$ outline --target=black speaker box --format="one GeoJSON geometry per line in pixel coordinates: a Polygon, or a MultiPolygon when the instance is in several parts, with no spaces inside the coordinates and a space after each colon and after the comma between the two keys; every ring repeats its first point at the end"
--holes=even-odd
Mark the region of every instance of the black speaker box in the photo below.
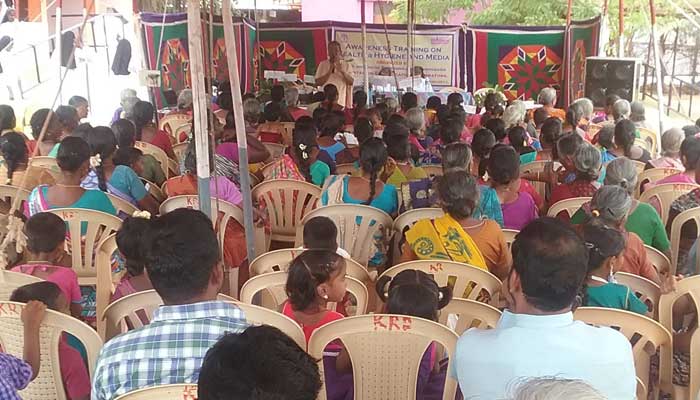
{"type": "Polygon", "coordinates": [[[640,60],[633,58],[588,57],[586,61],[585,92],[585,96],[593,101],[595,107],[604,107],[606,95],[614,94],[631,102],[637,98],[638,86],[638,80],[640,69],[640,60]]]}

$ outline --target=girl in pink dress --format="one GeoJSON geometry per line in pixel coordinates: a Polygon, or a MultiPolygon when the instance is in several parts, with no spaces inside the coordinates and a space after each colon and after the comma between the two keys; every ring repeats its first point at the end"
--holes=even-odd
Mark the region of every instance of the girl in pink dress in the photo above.
{"type": "MultiPolygon", "coordinates": [[[[120,252],[125,258],[127,272],[117,285],[114,292],[111,297],[111,302],[115,301],[120,298],[138,292],[152,289],[153,287],[145,271],[146,239],[151,229],[152,223],[151,218],[139,217],[128,217],[124,221],[116,236],[117,245],[120,252]]],[[[145,323],[148,321],[144,314],[145,323]]]]}

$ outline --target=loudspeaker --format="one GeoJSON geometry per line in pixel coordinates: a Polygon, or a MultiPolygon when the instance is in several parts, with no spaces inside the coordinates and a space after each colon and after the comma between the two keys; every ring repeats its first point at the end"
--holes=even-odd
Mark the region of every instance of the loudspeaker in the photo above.
{"type": "Polygon", "coordinates": [[[614,94],[631,102],[637,98],[638,86],[638,79],[640,71],[640,59],[628,58],[588,57],[586,61],[585,92],[585,96],[592,100],[595,107],[604,107],[606,95],[614,94]]]}

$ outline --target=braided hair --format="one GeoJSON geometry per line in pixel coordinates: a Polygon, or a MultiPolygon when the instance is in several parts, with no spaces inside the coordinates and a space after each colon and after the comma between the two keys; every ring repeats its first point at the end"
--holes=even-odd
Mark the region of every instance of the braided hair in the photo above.
{"type": "Polygon", "coordinates": [[[370,191],[368,199],[363,203],[366,205],[370,205],[376,194],[376,184],[380,172],[387,162],[388,156],[388,152],[381,139],[377,138],[370,138],[363,143],[360,147],[360,166],[364,172],[370,173],[370,191]]]}
{"type": "Polygon", "coordinates": [[[304,311],[317,302],[318,294],[317,287],[322,284],[330,280],[344,268],[345,264],[345,260],[334,251],[326,250],[306,250],[294,259],[289,266],[287,281],[285,287],[285,291],[289,299],[292,309],[296,311],[304,311]]]}
{"type": "Polygon", "coordinates": [[[134,105],[133,114],[133,122],[135,126],[135,137],[138,142],[142,139],[142,131],[144,127],[152,122],[154,117],[155,111],[153,106],[151,103],[144,101],[139,101],[134,105]]]}
{"type": "Polygon", "coordinates": [[[21,134],[14,132],[10,132],[0,137],[0,151],[5,161],[7,169],[7,176],[6,185],[12,185],[12,177],[20,163],[26,163],[28,155],[26,145],[21,134]]]}
{"type": "Polygon", "coordinates": [[[312,155],[313,149],[318,147],[317,140],[317,133],[315,128],[305,123],[299,124],[297,123],[294,129],[293,134],[292,145],[296,163],[301,173],[308,182],[312,181],[310,169],[313,162],[312,155]]]}
{"type": "Polygon", "coordinates": [[[104,160],[105,160],[113,156],[117,148],[117,140],[113,132],[109,127],[99,126],[92,129],[85,137],[86,140],[90,147],[92,156],[99,156],[101,161],[94,168],[95,171],[98,178],[98,186],[101,191],[107,192],[107,182],[104,169],[104,160]]]}
{"type": "MultiPolygon", "coordinates": [[[[591,273],[600,268],[607,259],[611,257],[616,256],[623,252],[626,246],[625,236],[618,230],[608,227],[596,220],[593,220],[583,225],[582,231],[584,240],[589,252],[587,274],[590,278],[591,273]]],[[[587,284],[585,280],[580,295],[582,301],[582,305],[588,304],[587,291],[587,284]]]]}
{"type": "Polygon", "coordinates": [[[385,275],[378,280],[376,286],[377,294],[386,305],[386,313],[404,315],[423,318],[434,321],[438,321],[438,311],[446,306],[452,300],[452,289],[448,286],[440,287],[431,276],[420,270],[409,269],[402,271],[393,277],[385,275]]]}
{"type": "Polygon", "coordinates": [[[480,129],[474,134],[471,146],[473,154],[479,157],[478,173],[480,178],[484,176],[486,172],[491,151],[496,143],[495,135],[489,130],[485,128],[480,129]]]}

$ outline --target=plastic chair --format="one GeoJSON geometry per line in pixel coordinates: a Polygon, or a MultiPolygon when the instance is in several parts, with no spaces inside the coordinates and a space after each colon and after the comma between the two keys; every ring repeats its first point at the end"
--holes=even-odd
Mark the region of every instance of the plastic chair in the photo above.
{"type": "Polygon", "coordinates": [[[592,197],[576,197],[559,201],[552,205],[547,212],[547,216],[552,217],[556,217],[562,212],[566,212],[570,219],[581,207],[581,206],[590,201],[592,197]]]}
{"type": "MultiPolygon", "coordinates": [[[[540,160],[521,165],[520,168],[520,175],[530,174],[540,172],[538,173],[543,173],[546,167],[550,163],[554,162],[554,172],[562,165],[559,162],[547,160],[540,160]]],[[[546,199],[547,185],[545,182],[534,181],[530,181],[531,184],[544,200],[545,197],[546,199]]]]}
{"type": "Polygon", "coordinates": [[[295,126],[295,122],[285,122],[281,123],[283,130],[282,134],[283,136],[283,144],[286,146],[291,146],[293,142],[293,131],[295,126]]]}
{"type": "Polygon", "coordinates": [[[645,163],[639,161],[633,160],[631,160],[635,166],[638,175],[640,175],[645,171],[646,165],[645,163]]]}
{"type": "Polygon", "coordinates": [[[696,207],[682,212],[675,217],[671,225],[670,236],[671,246],[670,250],[672,256],[670,274],[675,275],[677,270],[681,235],[681,231],[683,226],[686,222],[693,221],[698,229],[696,230],[697,234],[696,239],[700,236],[700,207],[696,207]]]}
{"type": "Polygon", "coordinates": [[[22,273],[9,271],[10,270],[0,270],[0,301],[8,301],[13,291],[19,287],[29,284],[44,281],[41,279],[34,276],[22,273]]]}
{"type": "MultiPolygon", "coordinates": [[[[455,358],[455,352],[458,336],[450,329],[438,323],[420,318],[406,316],[379,314],[374,314],[340,319],[320,327],[314,331],[309,342],[309,354],[318,361],[320,375],[324,377],[323,352],[328,343],[339,338],[352,359],[353,367],[354,394],[356,399],[415,399],[417,378],[420,364],[424,354],[432,343],[440,345],[449,356],[448,371],[455,358]]],[[[442,400],[455,399],[457,382],[447,374],[442,400]]],[[[316,399],[324,400],[327,398],[325,384],[316,399]]]]}
{"type": "Polygon", "coordinates": [[[355,172],[359,170],[358,169],[356,165],[352,163],[349,163],[345,164],[341,164],[336,166],[336,175],[351,175],[355,172]]]}
{"type": "Polygon", "coordinates": [[[672,353],[673,349],[671,333],[659,323],[650,318],[634,313],[617,309],[593,307],[580,307],[574,313],[574,318],[592,325],[616,328],[631,341],[633,355],[635,364],[636,374],[648,389],[649,385],[649,376],[651,359],[658,349],[660,354],[659,377],[660,385],[656,385],[656,392],[660,388],[669,388],[672,383],[672,353]]]}
{"type": "Polygon", "coordinates": [[[289,243],[294,243],[297,229],[301,225],[303,217],[319,205],[319,201],[321,194],[321,187],[305,182],[294,180],[279,179],[272,181],[265,181],[254,187],[252,193],[253,198],[265,203],[271,226],[272,240],[289,243]]]}
{"type": "Polygon", "coordinates": [[[46,168],[52,171],[58,171],[59,169],[56,158],[47,156],[36,156],[29,159],[29,165],[37,167],[46,168]]]}
{"type": "MultiPolygon", "coordinates": [[[[98,354],[103,344],[97,333],[88,325],[74,318],[52,310],[46,310],[46,314],[41,324],[40,339],[40,349],[41,367],[35,380],[24,390],[20,392],[20,396],[25,399],[48,399],[65,400],[66,398],[59,362],[58,346],[64,331],[76,337],[83,345],[87,354],[87,367],[89,375],[93,376],[98,354]]],[[[0,305],[0,344],[5,352],[21,359],[23,355],[24,332],[21,314],[24,304],[15,302],[3,301],[0,305]]]]}
{"type": "Polygon", "coordinates": [[[283,144],[275,143],[263,143],[263,144],[269,152],[270,156],[269,160],[275,160],[281,158],[285,151],[287,147],[283,144]]]}
{"type": "Polygon", "coordinates": [[[150,194],[151,194],[158,203],[162,203],[167,197],[163,192],[156,184],[145,179],[141,178],[141,179],[149,193],[150,194]]]}
{"type": "MultiPolygon", "coordinates": [[[[212,214],[218,210],[220,216],[213,223],[216,230],[221,252],[222,255],[224,250],[226,228],[229,223],[234,223],[230,220],[233,220],[244,227],[244,220],[243,211],[238,207],[226,201],[212,198],[211,205],[212,214]]],[[[160,206],[160,213],[164,214],[179,208],[190,208],[199,209],[199,199],[197,195],[184,195],[171,197],[164,201],[160,206]]],[[[262,254],[268,250],[270,242],[262,226],[254,226],[256,254],[248,257],[250,260],[258,254],[262,254]]],[[[229,279],[230,289],[235,298],[238,291],[238,270],[229,272],[229,279]]],[[[228,266],[231,267],[239,267],[237,266],[228,266]]]]}
{"type": "Polygon", "coordinates": [[[374,254],[371,254],[374,247],[375,236],[379,234],[383,236],[381,240],[388,241],[390,229],[393,223],[391,216],[379,209],[370,206],[351,204],[337,204],[318,208],[306,214],[303,219],[301,224],[297,225],[296,246],[301,246],[303,242],[303,225],[312,218],[318,216],[324,216],[330,218],[336,225],[338,229],[337,242],[338,246],[348,251],[352,259],[363,265],[367,265],[374,254]]]}
{"type": "Polygon", "coordinates": [[[110,193],[105,193],[110,200],[112,204],[117,211],[117,215],[121,215],[131,216],[140,209],[129,202],[117,196],[110,193]]]}
{"type": "Polygon", "coordinates": [[[677,198],[699,187],[699,185],[683,183],[671,183],[669,184],[663,184],[654,186],[646,190],[640,195],[639,200],[641,202],[649,203],[657,209],[665,226],[667,224],[671,205],[677,198]],[[654,199],[655,204],[651,202],[654,199]]]}
{"type": "MultiPolygon", "coordinates": [[[[267,252],[258,256],[249,264],[250,277],[278,271],[287,271],[292,260],[297,256],[301,254],[305,250],[295,249],[280,249],[267,252]]],[[[366,268],[352,259],[345,259],[346,263],[346,274],[366,284],[370,282],[371,278],[366,268]]]]}
{"type": "Polygon", "coordinates": [[[179,163],[175,160],[168,158],[167,163],[169,172],[168,173],[170,177],[175,176],[179,176],[180,174],[180,168],[179,163]]]}
{"type": "Polygon", "coordinates": [[[442,165],[422,165],[421,167],[426,173],[429,177],[433,177],[442,176],[444,172],[443,169],[442,165]]]}
{"type": "Polygon", "coordinates": [[[642,127],[638,127],[637,129],[640,135],[640,139],[644,140],[647,144],[647,148],[653,157],[657,152],[659,148],[657,141],[657,136],[655,132],[649,129],[642,127]]]}
{"type": "Polygon", "coordinates": [[[174,154],[176,155],[179,160],[184,160],[185,155],[187,150],[190,143],[188,142],[183,142],[172,146],[174,154]]]}
{"type": "Polygon", "coordinates": [[[490,329],[494,328],[498,322],[501,316],[501,312],[496,308],[487,304],[473,300],[458,298],[453,298],[447,306],[440,310],[439,322],[451,328],[460,336],[467,330],[471,328],[490,329]],[[450,326],[451,318],[454,314],[457,324],[453,327],[450,326]]]}
{"type": "Polygon", "coordinates": [[[639,198],[641,191],[641,187],[648,183],[655,183],[660,180],[667,177],[684,172],[674,168],[652,168],[643,171],[638,178],[637,185],[635,189],[635,198],[639,198]]]}
{"type": "Polygon", "coordinates": [[[88,209],[68,208],[60,208],[48,210],[57,215],[67,223],[71,240],[66,242],[66,250],[72,257],[72,269],[77,273],[80,285],[97,285],[97,271],[94,253],[98,245],[108,236],[120,229],[122,221],[118,217],[102,212],[88,209]],[[81,235],[81,227],[86,227],[85,235],[81,235]]]}
{"type": "Polygon", "coordinates": [[[127,393],[116,398],[115,400],[194,400],[198,400],[198,389],[196,384],[189,383],[187,384],[175,384],[155,386],[137,390],[127,393]]]}
{"type": "Polygon", "coordinates": [[[160,148],[152,144],[146,142],[140,141],[136,141],[134,147],[139,149],[145,154],[149,154],[153,156],[160,164],[160,166],[166,178],[170,177],[168,169],[168,157],[166,153],[160,148]]]}
{"type": "Polygon", "coordinates": [[[178,113],[169,114],[161,118],[158,125],[159,130],[165,131],[172,136],[176,129],[184,125],[189,125],[192,120],[192,116],[186,114],[178,113]]]}
{"type": "MultiPolygon", "coordinates": [[[[677,300],[683,297],[688,297],[694,306],[696,310],[700,310],[700,277],[698,275],[685,278],[677,282],[675,291],[661,295],[659,306],[659,319],[661,324],[670,332],[674,332],[673,323],[674,323],[673,308],[677,300]]],[[[673,386],[674,399],[695,399],[700,392],[700,370],[697,366],[700,359],[700,329],[695,328],[690,340],[690,364],[697,367],[690,367],[689,386],[673,386]]]]}
{"type": "Polygon", "coordinates": [[[173,134],[171,134],[171,140],[176,144],[184,143],[188,142],[191,138],[192,126],[188,123],[179,126],[175,129],[173,134]]]}
{"type": "Polygon", "coordinates": [[[98,245],[96,253],[96,267],[97,273],[96,296],[96,317],[97,331],[104,341],[105,337],[105,327],[103,319],[104,312],[110,301],[116,287],[121,278],[126,272],[125,270],[118,274],[114,274],[112,268],[112,257],[114,253],[118,251],[116,240],[116,234],[110,234],[98,245]]]}
{"type": "Polygon", "coordinates": [[[5,202],[10,208],[15,198],[15,197],[19,196],[20,202],[17,209],[19,210],[23,210],[23,205],[27,200],[30,194],[29,191],[16,186],[6,185],[0,185],[0,201],[5,202]]]}
{"type": "Polygon", "coordinates": [[[658,306],[661,295],[661,289],[656,283],[643,277],[633,274],[622,272],[618,272],[614,275],[617,282],[630,288],[633,293],[643,302],[649,306],[649,312],[645,315],[658,321],[658,306]]]}
{"type": "Polygon", "coordinates": [[[510,229],[502,229],[508,249],[510,250],[511,247],[514,241],[516,236],[519,232],[518,230],[510,229]]]}
{"type": "Polygon", "coordinates": [[[658,250],[648,245],[644,245],[646,251],[647,257],[658,272],[665,272],[671,270],[671,262],[665,254],[658,250]]]}
{"type": "MultiPolygon", "coordinates": [[[[287,300],[287,296],[284,290],[278,290],[286,285],[287,275],[287,271],[280,271],[259,275],[251,278],[242,286],[240,298],[243,303],[254,304],[257,295],[262,292],[271,294],[269,301],[263,301],[261,306],[275,311],[280,310],[283,303],[287,300]]],[[[361,315],[366,313],[368,301],[368,292],[366,286],[360,281],[350,276],[346,276],[347,292],[354,296],[357,303],[355,315],[361,315]]],[[[329,309],[334,309],[334,303],[328,303],[329,309]]]]}
{"type": "Polygon", "coordinates": [[[501,288],[501,281],[495,276],[486,270],[481,269],[468,264],[460,263],[451,261],[435,260],[421,260],[402,263],[386,270],[380,275],[379,280],[383,276],[395,277],[399,272],[409,269],[420,270],[432,276],[439,286],[452,286],[453,292],[453,296],[457,298],[464,298],[472,300],[477,300],[483,289],[487,292],[491,299],[495,298],[501,288]]]}
{"type": "Polygon", "coordinates": [[[427,219],[433,219],[441,217],[444,215],[444,211],[440,208],[418,208],[416,209],[409,210],[401,214],[394,220],[393,225],[392,253],[394,258],[394,264],[398,263],[401,253],[401,248],[400,246],[406,229],[411,227],[420,220],[427,219]]]}

